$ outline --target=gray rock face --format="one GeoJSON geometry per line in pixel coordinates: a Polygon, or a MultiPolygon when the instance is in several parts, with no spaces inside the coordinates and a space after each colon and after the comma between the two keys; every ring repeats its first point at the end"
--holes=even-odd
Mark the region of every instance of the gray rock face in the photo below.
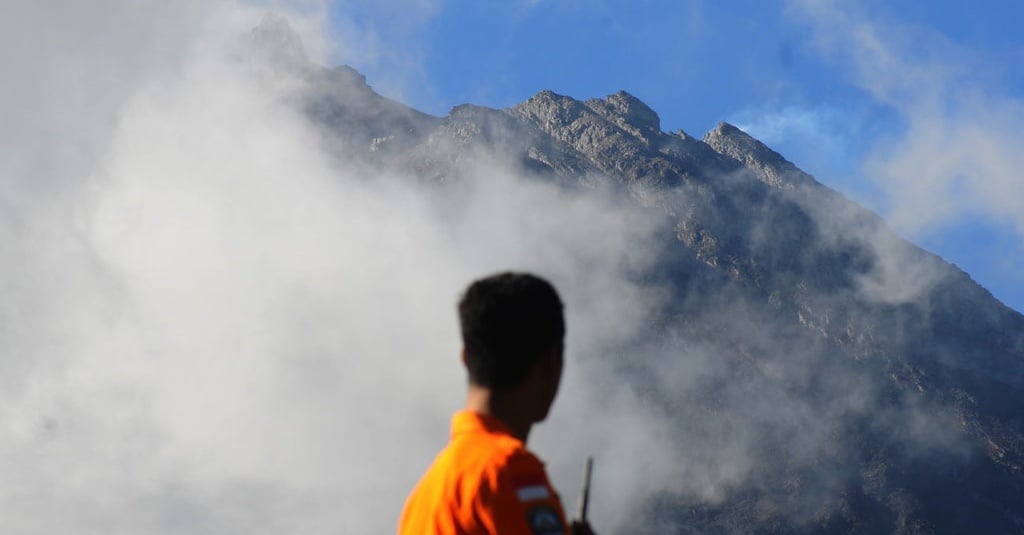
{"type": "Polygon", "coordinates": [[[814,184],[814,179],[760,142],[730,124],[722,122],[715,129],[705,135],[703,141],[717,152],[735,159],[754,171],[760,179],[771,186],[793,188],[800,185],[814,184]]]}
{"type": "Polygon", "coordinates": [[[341,66],[328,70],[316,70],[307,75],[310,87],[303,104],[308,114],[324,126],[325,139],[331,149],[340,154],[359,157],[378,162],[389,160],[419,144],[425,136],[442,124],[439,119],[412,109],[379,95],[370,88],[362,74],[347,66],[341,66]]]}
{"type": "Polygon", "coordinates": [[[604,99],[593,99],[586,101],[585,105],[612,123],[635,136],[647,138],[655,136],[661,133],[660,124],[660,119],[652,109],[635,97],[623,90],[604,99]]]}
{"type": "Polygon", "coordinates": [[[681,432],[713,448],[730,440],[713,422],[737,421],[760,438],[747,454],[756,468],[748,484],[709,502],[683,490],[666,492],[637,511],[643,533],[995,533],[1024,532],[1024,316],[1002,305],[961,271],[892,234],[878,217],[830,190],[754,138],[723,122],[700,141],[684,133],[662,133],[657,113],[626,92],[582,102],[546,90],[507,110],[462,105],[438,119],[377,95],[353,69],[312,70],[305,109],[341,153],[381,167],[405,169],[427,183],[459,179],[465,157],[481,151],[497,155],[542,180],[582,183],[599,178],[627,193],[625,197],[661,212],[674,223],[664,238],[664,261],[647,276],[671,289],[673,298],[638,344],[705,348],[720,359],[721,373],[697,388],[678,390],[653,382],[643,362],[629,362],[627,378],[655,405],[676,414],[681,432]],[[745,393],[779,392],[778,402],[796,407],[806,421],[776,420],[772,412],[744,404],[745,393]],[[800,449],[805,434],[815,434],[817,447],[800,449]],[[922,437],[936,427],[948,443],[922,437]]]}

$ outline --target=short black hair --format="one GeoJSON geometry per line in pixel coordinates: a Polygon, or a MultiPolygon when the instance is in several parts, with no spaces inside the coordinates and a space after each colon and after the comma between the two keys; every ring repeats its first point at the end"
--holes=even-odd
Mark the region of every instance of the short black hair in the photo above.
{"type": "Polygon", "coordinates": [[[473,282],[466,290],[459,303],[458,309],[470,383],[499,390],[520,384],[527,376],[531,368],[548,351],[562,344],[565,331],[562,302],[553,286],[544,279],[528,273],[506,272],[492,275],[473,282]]]}

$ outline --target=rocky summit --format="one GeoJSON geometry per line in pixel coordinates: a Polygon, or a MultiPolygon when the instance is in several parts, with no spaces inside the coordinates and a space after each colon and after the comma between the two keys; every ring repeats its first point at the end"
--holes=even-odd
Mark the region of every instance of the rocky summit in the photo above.
{"type": "MultiPolygon", "coordinates": [[[[525,175],[573,188],[600,185],[620,192],[623,200],[659,212],[669,223],[661,237],[663,254],[656,267],[639,274],[668,288],[671,296],[638,343],[708,354],[716,371],[694,388],[653,380],[641,359],[623,362],[624,376],[653,407],[669,412],[678,426],[665,432],[688,437],[711,462],[740,435],[756,437],[742,454],[751,467],[743,483],[707,497],[683,481],[635,510],[641,533],[1024,533],[1024,316],[1001,303],[956,267],[894,235],[879,217],[825,186],[750,135],[725,122],[699,139],[681,131],[664,132],[656,112],[625,90],[601,99],[579,100],[545,90],[507,110],[463,104],[442,118],[424,114],[378,94],[350,67],[308,68],[301,106],[319,127],[326,145],[345,158],[404,173],[441,188],[470,171],[467,162],[482,153],[501,160],[525,175]],[[746,400],[759,391],[757,407],[746,400]]],[[[306,61],[295,51],[276,55],[278,61],[306,61]]]]}

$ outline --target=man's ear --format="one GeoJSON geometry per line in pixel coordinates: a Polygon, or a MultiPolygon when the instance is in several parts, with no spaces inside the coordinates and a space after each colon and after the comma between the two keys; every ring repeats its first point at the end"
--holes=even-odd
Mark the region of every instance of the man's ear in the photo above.
{"type": "Polygon", "coordinates": [[[552,375],[561,373],[564,363],[563,348],[561,344],[550,348],[541,360],[543,363],[545,373],[552,375]]]}

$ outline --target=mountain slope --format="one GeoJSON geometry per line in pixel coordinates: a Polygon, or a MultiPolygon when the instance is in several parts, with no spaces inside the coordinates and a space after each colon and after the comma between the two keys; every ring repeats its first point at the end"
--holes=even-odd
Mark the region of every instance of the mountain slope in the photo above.
{"type": "Polygon", "coordinates": [[[635,512],[646,521],[639,532],[698,533],[1024,532],[1024,428],[1019,409],[1024,403],[1024,316],[1001,304],[960,270],[891,233],[880,218],[829,189],[754,138],[724,122],[700,140],[681,132],[663,133],[657,113],[626,91],[583,102],[545,90],[509,110],[463,105],[438,119],[377,95],[354,69],[330,69],[309,68],[303,106],[339,157],[410,174],[425,182],[446,183],[473,171],[467,162],[480,153],[496,158],[533,177],[575,187],[607,186],[670,220],[658,266],[639,275],[664,286],[672,297],[634,344],[691,358],[698,353],[714,360],[711,374],[686,389],[665,381],[641,359],[623,363],[625,376],[654,408],[670,414],[679,427],[671,430],[711,467],[725,463],[720,450],[744,436],[742,456],[751,465],[742,482],[709,499],[684,481],[635,512]]]}

